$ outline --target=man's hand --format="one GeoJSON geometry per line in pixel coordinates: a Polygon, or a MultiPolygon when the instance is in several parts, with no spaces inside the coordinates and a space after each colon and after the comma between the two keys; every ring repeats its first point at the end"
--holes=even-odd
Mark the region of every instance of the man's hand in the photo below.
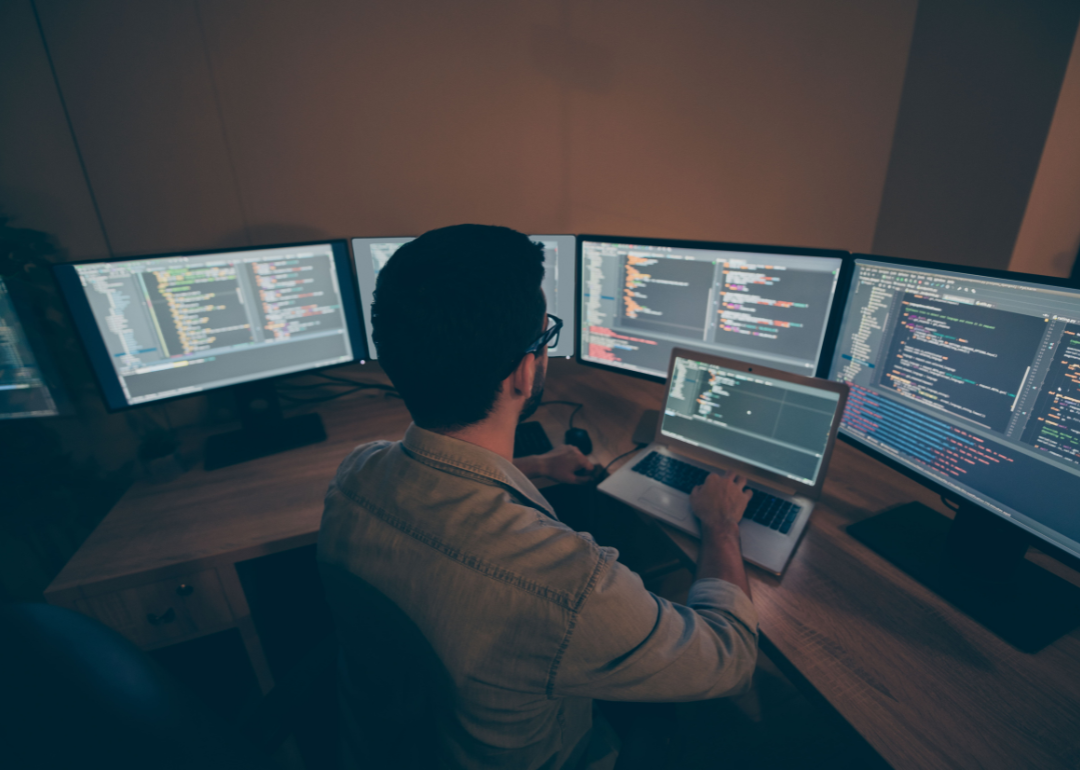
{"type": "Polygon", "coordinates": [[[739,586],[750,599],[750,587],[742,560],[740,534],[738,526],[753,492],[744,488],[747,480],[743,474],[730,472],[723,476],[711,473],[702,485],[695,487],[691,494],[691,508],[701,523],[702,541],[697,564],[696,579],[718,578],[739,586]]]}
{"type": "Polygon", "coordinates": [[[528,477],[546,476],[562,483],[577,484],[587,483],[592,480],[591,474],[595,466],[578,448],[570,445],[562,445],[544,454],[514,459],[514,464],[528,477]]]}
{"type": "Polygon", "coordinates": [[[696,487],[692,491],[690,500],[692,511],[700,519],[704,536],[738,532],[738,525],[752,496],[752,491],[744,488],[748,479],[741,473],[730,472],[723,476],[713,473],[709,474],[704,483],[696,487]]]}

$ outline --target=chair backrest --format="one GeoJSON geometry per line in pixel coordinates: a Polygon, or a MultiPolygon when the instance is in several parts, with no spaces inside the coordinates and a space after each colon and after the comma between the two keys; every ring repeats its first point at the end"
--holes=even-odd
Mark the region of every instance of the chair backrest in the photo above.
{"type": "Polygon", "coordinates": [[[141,650],[119,634],[95,620],[72,611],[43,604],[15,604],[0,607],[0,767],[107,767],[117,770],[128,768],[261,768],[250,749],[215,723],[202,705],[141,650]]]}
{"type": "Polygon", "coordinates": [[[324,563],[319,565],[326,594],[334,614],[340,648],[338,671],[345,767],[429,768],[438,766],[437,721],[449,714],[448,704],[454,693],[450,677],[422,633],[401,609],[373,586],[342,568],[324,563]]]}

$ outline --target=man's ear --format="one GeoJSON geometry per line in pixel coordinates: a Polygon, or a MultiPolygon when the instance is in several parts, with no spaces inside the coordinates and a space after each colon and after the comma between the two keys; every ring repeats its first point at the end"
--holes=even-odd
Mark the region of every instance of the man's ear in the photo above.
{"type": "Polygon", "coordinates": [[[512,396],[522,395],[528,397],[532,392],[533,383],[536,371],[536,356],[531,353],[525,355],[520,363],[508,378],[510,386],[513,388],[512,396]]]}

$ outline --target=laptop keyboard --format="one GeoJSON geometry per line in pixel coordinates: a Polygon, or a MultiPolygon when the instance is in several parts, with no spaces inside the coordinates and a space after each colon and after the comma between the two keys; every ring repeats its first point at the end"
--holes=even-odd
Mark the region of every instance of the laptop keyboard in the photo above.
{"type": "MultiPolygon", "coordinates": [[[[692,465],[656,452],[651,452],[631,469],[631,470],[689,494],[694,487],[704,482],[709,472],[692,465]]],[[[748,519],[785,534],[789,532],[797,517],[800,509],[799,505],[755,489],[744,516],[748,519]]]]}
{"type": "Polygon", "coordinates": [[[744,517],[784,534],[788,534],[798,515],[800,508],[798,504],[789,502],[759,490],[755,490],[747,507],[744,517]]]}
{"type": "Polygon", "coordinates": [[[709,472],[673,458],[655,452],[651,452],[633,467],[633,471],[651,478],[686,493],[690,493],[693,488],[703,483],[709,472]]]}

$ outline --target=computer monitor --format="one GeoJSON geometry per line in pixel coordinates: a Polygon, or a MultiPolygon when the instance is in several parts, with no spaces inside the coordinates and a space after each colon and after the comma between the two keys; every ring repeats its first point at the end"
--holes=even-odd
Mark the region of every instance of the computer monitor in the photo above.
{"type": "Polygon", "coordinates": [[[579,258],[580,362],[663,381],[672,349],[679,346],[805,375],[825,374],[838,314],[831,311],[834,297],[842,294],[849,270],[848,253],[842,251],[607,236],[583,235],[578,238],[579,258]]]}
{"type": "Polygon", "coordinates": [[[17,310],[17,289],[0,278],[0,419],[12,419],[57,416],[60,412],[57,395],[53,392],[55,388],[55,378],[46,375],[46,363],[41,356],[35,354],[35,347],[44,356],[40,340],[35,340],[38,344],[33,346],[26,326],[17,310]],[[51,388],[49,383],[51,379],[54,384],[51,388]]]}
{"type": "MultiPolygon", "coordinates": [[[[992,577],[1029,569],[1020,563],[1030,536],[1047,548],[1080,558],[1080,291],[1065,280],[856,254],[852,278],[829,378],[850,383],[850,394],[841,424],[841,438],[921,482],[960,508],[952,532],[948,520],[922,506],[909,506],[854,525],[849,531],[937,589],[951,572],[973,575],[981,569],[992,577]],[[910,551],[911,544],[938,549],[935,553],[910,551]],[[951,538],[949,552],[942,551],[947,538],[951,538]]],[[[999,616],[1005,614],[999,592],[994,602],[999,616]]],[[[999,618],[995,630],[1010,639],[999,618]]],[[[1059,617],[1065,608],[1058,606],[1049,613],[1059,617]]],[[[946,585],[942,591],[952,598],[953,589],[946,585]]]]}
{"type": "MultiPolygon", "coordinates": [[[[574,279],[575,237],[571,235],[531,235],[531,239],[542,244],[545,256],[545,273],[542,286],[546,297],[549,312],[563,319],[565,325],[557,347],[548,349],[549,356],[563,356],[569,358],[573,356],[576,335],[574,279]]],[[[378,238],[353,238],[352,243],[362,310],[367,331],[368,350],[371,358],[375,358],[377,353],[371,334],[371,307],[378,273],[399,247],[411,241],[415,237],[382,237],[378,238]]]]}
{"type": "MultiPolygon", "coordinates": [[[[282,421],[272,387],[258,384],[275,377],[367,359],[366,341],[356,303],[347,244],[343,239],[323,242],[184,253],[56,265],[54,269],[108,406],[116,410],[231,386],[235,387],[252,451],[300,439],[295,430],[308,430],[304,444],[325,436],[319,423],[317,432],[311,415],[299,422],[282,421]],[[261,404],[271,401],[269,412],[261,404]]],[[[208,444],[207,467],[217,463],[216,449],[208,444]]]]}

